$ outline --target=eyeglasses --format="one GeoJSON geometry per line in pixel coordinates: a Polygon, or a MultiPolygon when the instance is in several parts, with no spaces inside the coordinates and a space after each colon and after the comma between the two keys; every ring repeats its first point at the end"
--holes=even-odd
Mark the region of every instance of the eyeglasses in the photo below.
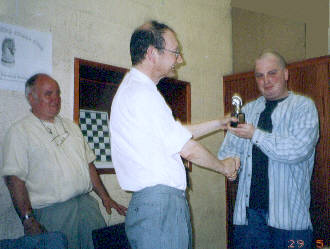
{"type": "Polygon", "coordinates": [[[175,50],[172,50],[164,48],[158,48],[158,49],[167,51],[172,53],[175,54],[176,59],[178,59],[179,56],[182,56],[182,54],[180,50],[179,49],[175,50]]]}
{"type": "Polygon", "coordinates": [[[61,146],[65,141],[69,135],[69,134],[67,130],[65,130],[63,134],[60,134],[54,137],[51,141],[52,142],[54,141],[55,142],[57,146],[61,146]]]}
{"type": "Polygon", "coordinates": [[[42,125],[45,129],[52,137],[51,142],[57,143],[56,144],[57,146],[61,146],[65,141],[69,135],[69,133],[65,127],[63,123],[63,122],[62,118],[59,117],[60,120],[63,128],[64,133],[60,134],[58,134],[56,127],[55,128],[56,132],[58,135],[55,135],[51,129],[45,125],[43,121],[40,119],[39,119],[42,125]]]}

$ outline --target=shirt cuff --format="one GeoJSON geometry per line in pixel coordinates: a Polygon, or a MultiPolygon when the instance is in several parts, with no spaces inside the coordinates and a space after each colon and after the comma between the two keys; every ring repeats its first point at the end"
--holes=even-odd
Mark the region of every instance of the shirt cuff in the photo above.
{"type": "Polygon", "coordinates": [[[251,142],[254,144],[258,146],[260,146],[260,145],[262,141],[264,136],[264,132],[257,128],[256,128],[254,132],[252,139],[251,137],[251,142]]]}

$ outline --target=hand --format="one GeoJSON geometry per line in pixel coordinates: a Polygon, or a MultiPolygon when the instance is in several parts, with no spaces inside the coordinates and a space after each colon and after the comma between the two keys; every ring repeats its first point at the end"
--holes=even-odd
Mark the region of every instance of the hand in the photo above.
{"type": "Polygon", "coordinates": [[[227,158],[223,160],[222,159],[223,166],[224,164],[224,169],[223,174],[229,179],[227,180],[234,181],[237,177],[237,175],[239,171],[240,165],[240,158],[236,157],[232,158],[227,158]]]}
{"type": "Polygon", "coordinates": [[[239,137],[248,139],[252,139],[255,129],[255,127],[251,124],[238,124],[237,128],[234,128],[230,126],[227,127],[230,132],[239,137]]]}
{"type": "Polygon", "coordinates": [[[25,235],[36,235],[41,234],[47,232],[47,231],[44,226],[43,226],[34,218],[32,217],[24,221],[23,223],[24,231],[25,235]]]}
{"type": "Polygon", "coordinates": [[[238,122],[238,119],[235,117],[226,116],[224,117],[219,120],[220,122],[220,129],[225,130],[227,130],[230,125],[231,122],[238,122]]]}
{"type": "Polygon", "coordinates": [[[119,204],[115,201],[110,198],[106,198],[105,200],[102,200],[103,205],[105,208],[108,214],[111,214],[112,212],[111,208],[117,209],[115,210],[121,215],[126,216],[126,214],[127,208],[119,204]]]}

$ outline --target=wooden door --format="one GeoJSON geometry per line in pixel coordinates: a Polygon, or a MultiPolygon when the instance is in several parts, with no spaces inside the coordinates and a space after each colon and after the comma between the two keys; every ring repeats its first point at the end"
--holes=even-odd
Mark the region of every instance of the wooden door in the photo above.
{"type": "MultiPolygon", "coordinates": [[[[321,248],[325,246],[329,246],[329,212],[330,208],[329,203],[329,159],[330,141],[329,137],[330,133],[329,121],[329,87],[330,56],[326,56],[293,63],[288,65],[289,74],[288,89],[300,94],[311,97],[313,99],[318,110],[320,122],[320,138],[316,148],[316,156],[313,174],[311,184],[311,205],[310,209],[314,232],[314,240],[316,248],[321,248]]],[[[224,87],[223,86],[224,106],[225,113],[230,113],[232,108],[231,105],[231,96],[235,93],[239,93],[245,103],[254,99],[260,95],[257,89],[253,72],[249,72],[223,77],[224,87]]],[[[227,219],[227,242],[228,248],[232,248],[233,215],[238,179],[234,182],[226,181],[227,219]]]]}

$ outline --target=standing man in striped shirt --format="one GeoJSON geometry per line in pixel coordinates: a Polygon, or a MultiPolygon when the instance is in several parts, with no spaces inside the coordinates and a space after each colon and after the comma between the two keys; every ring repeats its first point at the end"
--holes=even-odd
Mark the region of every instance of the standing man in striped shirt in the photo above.
{"type": "Polygon", "coordinates": [[[285,61],[282,56],[273,51],[265,51],[255,60],[255,77],[258,88],[262,96],[248,104],[242,109],[246,117],[246,124],[240,124],[237,128],[229,127],[228,132],[218,154],[220,160],[228,157],[239,156],[241,160],[241,170],[239,176],[239,183],[234,212],[234,247],[247,249],[268,248],[287,248],[293,245],[300,248],[311,248],[312,238],[312,226],[309,213],[310,199],[310,181],[313,169],[315,152],[315,147],[317,143],[319,134],[319,126],[317,110],[312,100],[306,97],[295,94],[287,90],[288,71],[285,61]]]}

